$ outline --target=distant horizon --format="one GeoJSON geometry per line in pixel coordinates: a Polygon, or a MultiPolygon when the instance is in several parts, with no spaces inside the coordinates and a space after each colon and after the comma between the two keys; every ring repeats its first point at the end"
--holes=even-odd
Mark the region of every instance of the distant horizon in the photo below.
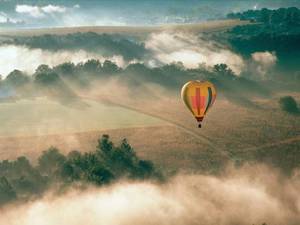
{"type": "Polygon", "coordinates": [[[19,35],[24,36],[52,34],[54,35],[60,34],[60,35],[76,33],[81,32],[89,32],[101,34],[127,34],[133,36],[145,34],[153,32],[159,32],[166,31],[171,32],[175,30],[187,31],[192,32],[207,32],[226,29],[239,25],[250,23],[248,20],[228,19],[224,19],[222,20],[218,20],[202,21],[193,23],[177,24],[165,24],[145,25],[141,25],[107,26],[108,25],[82,26],[47,27],[21,28],[0,28],[0,35],[19,35]]]}
{"type": "Polygon", "coordinates": [[[197,21],[193,22],[177,23],[167,23],[147,24],[133,24],[113,25],[87,25],[71,25],[67,26],[57,25],[50,26],[30,27],[0,27],[0,29],[4,29],[8,28],[10,30],[18,30],[37,29],[45,29],[68,28],[95,27],[112,27],[119,28],[117,27],[133,28],[137,28],[135,27],[142,28],[146,28],[170,26],[181,26],[192,25],[203,24],[209,22],[224,21],[228,21],[237,20],[238,22],[238,19],[220,18],[216,19],[213,19],[197,21]]]}
{"type": "Polygon", "coordinates": [[[187,1],[175,0],[168,0],[164,1],[158,0],[151,1],[141,0],[140,1],[126,0],[122,1],[118,0],[109,1],[105,0],[95,1],[87,1],[79,0],[71,1],[45,0],[37,2],[30,0],[23,1],[13,0],[0,0],[0,28],[37,28],[60,27],[104,26],[150,26],[164,24],[176,24],[197,23],[203,21],[222,19],[230,12],[238,12],[253,9],[269,8],[274,9],[282,7],[300,7],[300,0],[256,0],[242,1],[232,0],[226,1],[226,4],[218,0],[191,0],[187,1]]]}

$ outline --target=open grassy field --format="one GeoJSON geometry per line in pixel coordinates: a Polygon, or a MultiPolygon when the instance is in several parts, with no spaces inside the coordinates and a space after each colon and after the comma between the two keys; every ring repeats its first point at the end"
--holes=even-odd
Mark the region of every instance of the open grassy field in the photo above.
{"type": "Polygon", "coordinates": [[[79,132],[84,132],[96,130],[115,129],[132,127],[160,125],[164,123],[158,119],[127,109],[111,105],[107,105],[89,100],[84,100],[81,105],[65,106],[59,103],[43,98],[32,100],[23,100],[12,102],[0,103],[0,121],[1,125],[0,130],[0,137],[11,136],[33,136],[42,135],[61,134],[79,132]]]}
{"type": "MultiPolygon", "coordinates": [[[[278,105],[277,97],[267,99],[255,99],[256,108],[248,108],[234,104],[220,97],[210,113],[206,117],[202,128],[198,129],[194,119],[182,104],[180,99],[164,100],[147,104],[149,108],[145,107],[142,102],[128,100],[123,104],[133,108],[123,119],[131,122],[132,127],[108,127],[92,131],[67,133],[61,134],[15,137],[0,137],[0,149],[6,149],[0,153],[0,158],[14,158],[17,151],[19,155],[23,154],[35,159],[41,151],[55,145],[63,151],[68,152],[75,149],[85,151],[93,150],[97,143],[97,139],[103,134],[109,134],[114,142],[118,143],[123,138],[127,138],[140,156],[153,160],[160,166],[173,170],[181,169],[188,170],[197,170],[207,168],[215,168],[221,165],[223,159],[232,153],[239,153],[246,154],[251,151],[268,151],[268,149],[283,151],[290,146],[300,147],[300,123],[299,116],[292,115],[282,112],[278,105]],[[147,124],[143,119],[144,125],[138,124],[132,110],[142,113],[144,119],[143,112],[152,116],[147,124]],[[152,117],[158,117],[157,121],[152,117]]],[[[97,125],[101,122],[94,121],[97,125]]],[[[299,99],[299,95],[293,95],[299,99]]],[[[85,116],[84,120],[90,120],[85,116]]],[[[113,96],[110,101],[114,101],[113,96]]],[[[98,116],[100,121],[102,117],[98,116]]]]}
{"type": "Polygon", "coordinates": [[[80,32],[93,32],[101,34],[106,33],[110,34],[115,33],[129,35],[143,35],[154,32],[169,31],[176,31],[200,33],[201,32],[209,32],[218,31],[230,28],[239,25],[248,24],[248,21],[232,20],[217,20],[213,21],[209,21],[193,24],[184,24],[152,26],[102,26],[70,27],[45,28],[27,29],[12,29],[6,30],[4,29],[0,30],[0,35],[4,35],[19,36],[17,35],[26,36],[35,36],[47,34],[53,34],[62,35],[80,32]]]}

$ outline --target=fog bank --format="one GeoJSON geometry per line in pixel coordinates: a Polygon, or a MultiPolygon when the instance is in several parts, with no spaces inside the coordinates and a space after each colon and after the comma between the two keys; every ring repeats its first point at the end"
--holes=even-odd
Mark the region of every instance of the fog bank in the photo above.
{"type": "Polygon", "coordinates": [[[216,64],[224,63],[228,65],[236,74],[240,74],[244,67],[245,66],[242,57],[226,48],[212,41],[204,40],[200,37],[193,34],[176,32],[176,33],[163,32],[161,33],[155,33],[151,35],[145,43],[145,47],[151,51],[155,60],[160,63],[167,64],[175,62],[182,62],[185,67],[190,68],[197,68],[199,65],[204,63],[209,66],[213,66],[216,64]]]}
{"type": "Polygon", "coordinates": [[[277,224],[296,224],[300,219],[300,198],[298,194],[300,183],[295,177],[285,178],[270,169],[262,166],[252,167],[247,166],[239,170],[229,169],[223,177],[219,177],[200,175],[179,175],[164,184],[157,184],[146,182],[123,182],[107,187],[98,189],[92,188],[82,191],[73,190],[59,197],[49,194],[41,200],[18,206],[10,206],[1,210],[0,223],[10,225],[20,224],[25,225],[50,225],[54,224],[67,225],[71,224],[76,225],[88,224],[93,225],[106,224],[176,224],[231,225],[236,224],[243,225],[268,223],[268,225],[277,224]]]}
{"type": "Polygon", "coordinates": [[[116,63],[120,67],[124,67],[126,64],[122,56],[117,55],[110,57],[105,57],[101,55],[83,50],[69,51],[71,50],[62,50],[54,52],[52,51],[40,49],[32,49],[25,46],[9,45],[2,45],[0,48],[0,55],[1,59],[0,64],[0,74],[5,76],[12,71],[16,69],[32,74],[38,66],[42,64],[46,64],[51,67],[55,66],[64,62],[72,62],[76,64],[81,62],[85,62],[90,59],[96,59],[102,62],[106,60],[110,60],[116,63]]]}

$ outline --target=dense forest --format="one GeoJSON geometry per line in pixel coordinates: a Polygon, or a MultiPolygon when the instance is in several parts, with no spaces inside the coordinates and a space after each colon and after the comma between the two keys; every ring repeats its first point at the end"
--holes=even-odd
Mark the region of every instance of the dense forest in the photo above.
{"type": "Polygon", "coordinates": [[[292,78],[299,70],[300,46],[300,9],[293,7],[291,8],[281,8],[273,10],[267,9],[266,8],[259,10],[249,10],[245,12],[228,14],[227,18],[231,18],[252,21],[252,24],[242,26],[238,26],[227,32],[227,38],[229,43],[233,49],[241,54],[245,57],[250,57],[252,53],[259,51],[266,51],[275,52],[279,60],[278,61],[277,69],[286,73],[285,76],[287,80],[292,78]]]}
{"type": "MultiPolygon", "coordinates": [[[[273,9],[275,10],[264,8],[260,10],[250,10],[243,12],[233,13],[227,14],[227,18],[233,19],[250,20],[254,22],[262,23],[266,25],[271,25],[275,27],[281,27],[289,25],[292,26],[296,25],[296,26],[300,24],[300,11],[298,8],[294,7],[289,7],[291,8],[285,8],[273,9]]],[[[299,27],[294,27],[294,29],[299,29],[299,27]]]]}
{"type": "Polygon", "coordinates": [[[23,156],[11,161],[7,160],[0,161],[0,206],[11,201],[21,200],[26,200],[40,196],[46,191],[52,188],[60,192],[72,185],[76,185],[83,188],[88,185],[103,185],[111,183],[121,178],[125,178],[131,180],[135,180],[152,179],[158,181],[162,181],[163,177],[160,171],[156,169],[151,161],[143,160],[138,157],[133,149],[128,143],[126,139],[122,140],[120,144],[116,146],[111,142],[108,135],[103,135],[99,140],[95,151],[91,152],[82,153],[78,151],[73,151],[66,155],[61,154],[55,147],[51,147],[42,153],[38,160],[37,165],[33,165],[27,158],[23,156]]]}

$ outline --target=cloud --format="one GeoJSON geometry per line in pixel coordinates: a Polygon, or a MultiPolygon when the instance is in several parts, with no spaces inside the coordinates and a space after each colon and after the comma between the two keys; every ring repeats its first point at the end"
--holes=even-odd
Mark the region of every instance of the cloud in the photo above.
{"type": "Polygon", "coordinates": [[[78,9],[81,7],[79,6],[81,5],[77,4],[72,7],[78,9]]]}
{"type": "Polygon", "coordinates": [[[87,15],[85,15],[77,13],[72,13],[70,14],[64,14],[62,17],[62,22],[64,26],[110,26],[124,26],[127,24],[119,18],[112,19],[108,17],[100,16],[102,17],[95,17],[87,15]]]}
{"type": "Polygon", "coordinates": [[[275,52],[270,52],[267,51],[263,52],[256,52],[251,55],[252,59],[254,62],[255,63],[257,72],[258,72],[262,75],[265,76],[265,75],[268,71],[271,68],[275,65],[277,61],[277,57],[275,52]]]}
{"type": "Polygon", "coordinates": [[[19,23],[23,23],[24,21],[16,19],[11,18],[5,13],[0,11],[0,25],[14,25],[19,23]]]}
{"type": "Polygon", "coordinates": [[[103,61],[107,59],[115,62],[118,66],[122,67],[126,66],[127,62],[119,55],[115,55],[111,57],[104,57],[98,54],[92,53],[82,50],[71,51],[67,50],[58,51],[54,52],[46,50],[38,49],[31,49],[27,47],[23,46],[7,45],[2,45],[0,48],[0,74],[6,76],[10,72],[16,69],[28,72],[29,73],[33,73],[37,67],[41,64],[46,64],[50,66],[55,66],[64,62],[71,62],[75,63],[84,62],[90,59],[97,59],[103,61]]]}
{"type": "Polygon", "coordinates": [[[64,13],[66,10],[66,8],[61,6],[51,5],[51,4],[43,7],[41,7],[41,9],[43,12],[51,14],[52,13],[64,13]]]}
{"type": "Polygon", "coordinates": [[[45,16],[44,14],[38,6],[22,5],[17,5],[16,8],[16,12],[26,14],[28,14],[33,17],[37,18],[45,16]]]}
{"type": "Polygon", "coordinates": [[[7,18],[6,14],[5,14],[2,12],[0,12],[0,25],[2,23],[6,23],[7,22],[7,18]]]}
{"type": "Polygon", "coordinates": [[[44,17],[47,15],[45,14],[63,13],[67,10],[66,9],[64,6],[61,6],[53,5],[50,4],[42,7],[29,5],[17,5],[16,8],[16,12],[30,15],[31,17],[38,18],[44,17]]]}
{"type": "Polygon", "coordinates": [[[256,52],[251,55],[253,60],[256,62],[268,67],[272,66],[276,63],[277,59],[276,54],[274,52],[270,52],[266,51],[267,52],[256,52]]]}
{"type": "Polygon", "coordinates": [[[151,35],[148,39],[145,44],[146,48],[148,49],[153,53],[154,59],[156,59],[158,63],[169,63],[181,61],[185,67],[192,68],[196,68],[202,63],[212,66],[216,64],[225,63],[237,74],[240,74],[244,67],[244,63],[242,57],[223,47],[211,41],[204,40],[192,34],[182,33],[177,33],[163,32],[161,33],[155,33],[151,35]]]}
{"type": "Polygon", "coordinates": [[[184,175],[178,176],[163,184],[156,184],[148,182],[123,182],[107,187],[86,189],[82,191],[73,190],[59,197],[49,195],[40,200],[17,206],[11,206],[1,210],[0,224],[15,225],[19,224],[26,225],[38,224],[43,225],[67,225],[71,224],[76,225],[88,224],[93,225],[128,224],[152,225],[156,224],[203,225],[228,225],[237,224],[241,225],[258,224],[277,224],[296,225],[300,220],[300,198],[298,194],[300,183],[298,177],[285,178],[268,168],[258,166],[256,167],[246,167],[239,170],[230,169],[224,176],[220,177],[200,175],[184,175]]]}

